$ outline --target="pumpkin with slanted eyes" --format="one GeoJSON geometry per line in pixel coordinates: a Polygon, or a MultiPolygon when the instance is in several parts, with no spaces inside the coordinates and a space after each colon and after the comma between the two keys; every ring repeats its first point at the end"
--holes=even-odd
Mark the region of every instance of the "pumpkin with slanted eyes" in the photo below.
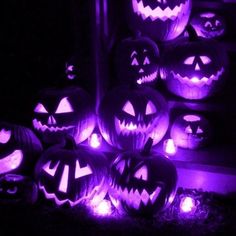
{"type": "Polygon", "coordinates": [[[168,207],[174,199],[177,181],[177,172],[175,167],[171,161],[166,157],[160,154],[154,152],[150,152],[151,144],[149,140],[145,146],[143,152],[125,152],[118,155],[111,167],[111,186],[109,190],[109,195],[115,207],[121,212],[127,212],[128,214],[144,216],[151,216],[168,207]]]}
{"type": "Polygon", "coordinates": [[[122,41],[117,48],[115,62],[116,60],[116,73],[120,83],[127,84],[134,82],[138,84],[153,84],[156,80],[158,76],[159,62],[159,50],[157,46],[153,41],[146,37],[139,36],[135,38],[128,38],[122,41]]]}
{"type": "Polygon", "coordinates": [[[93,130],[95,126],[95,115],[93,106],[91,100],[90,96],[82,89],[77,87],[69,87],[61,89],[46,89],[42,91],[39,95],[39,97],[34,109],[33,127],[39,134],[42,139],[44,143],[57,143],[61,142],[65,135],[72,135],[75,139],[77,143],[81,143],[89,137],[93,130]]]}
{"type": "Polygon", "coordinates": [[[141,31],[145,35],[150,37],[156,41],[165,41],[174,39],[178,37],[184,30],[188,22],[191,11],[191,0],[127,0],[127,16],[129,24],[131,29],[135,31],[141,31]]]}
{"type": "Polygon", "coordinates": [[[142,149],[149,137],[153,138],[155,144],[157,144],[164,136],[168,128],[169,122],[168,107],[162,95],[150,87],[136,87],[131,88],[127,86],[114,89],[107,94],[103,99],[99,107],[99,115],[98,124],[102,135],[109,144],[117,148],[122,149],[131,150],[142,149]]]}
{"type": "Polygon", "coordinates": [[[204,116],[195,114],[191,114],[187,115],[182,115],[180,116],[175,120],[171,129],[171,137],[174,141],[177,146],[184,148],[193,149],[197,149],[206,146],[209,142],[211,138],[211,127],[209,122],[204,116]]]}

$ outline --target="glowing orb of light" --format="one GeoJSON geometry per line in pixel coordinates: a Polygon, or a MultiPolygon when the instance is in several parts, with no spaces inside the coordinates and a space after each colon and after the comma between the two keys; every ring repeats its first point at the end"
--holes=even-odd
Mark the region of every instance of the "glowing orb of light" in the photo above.
{"type": "Polygon", "coordinates": [[[111,202],[107,200],[103,200],[99,205],[93,207],[94,214],[100,216],[108,216],[112,214],[112,207],[111,202]]]}
{"type": "Polygon", "coordinates": [[[176,144],[175,144],[173,139],[168,139],[164,141],[163,145],[163,149],[166,154],[171,155],[175,155],[177,151],[177,148],[176,144]]]}
{"type": "Polygon", "coordinates": [[[91,135],[88,140],[88,143],[92,148],[96,148],[95,149],[100,147],[102,143],[102,136],[100,134],[94,133],[92,134],[91,135]]]}
{"type": "Polygon", "coordinates": [[[182,198],[180,205],[180,208],[181,212],[186,213],[191,213],[195,212],[196,208],[196,203],[194,199],[190,197],[186,197],[182,198]]]}

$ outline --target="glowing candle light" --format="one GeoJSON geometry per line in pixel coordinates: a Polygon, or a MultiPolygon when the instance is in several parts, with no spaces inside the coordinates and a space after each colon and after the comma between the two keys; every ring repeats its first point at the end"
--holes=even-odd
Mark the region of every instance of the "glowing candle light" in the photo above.
{"type": "Polygon", "coordinates": [[[173,139],[168,139],[164,141],[163,145],[163,149],[166,154],[171,155],[175,155],[177,151],[177,148],[176,144],[175,144],[173,139]]]}
{"type": "Polygon", "coordinates": [[[93,148],[98,148],[100,147],[102,142],[102,138],[100,134],[94,133],[93,133],[88,140],[88,144],[93,148]]]}
{"type": "Polygon", "coordinates": [[[194,203],[196,203],[194,199],[190,197],[186,197],[182,198],[180,205],[180,208],[181,212],[186,213],[191,213],[195,212],[196,208],[196,204],[194,203]]]}
{"type": "Polygon", "coordinates": [[[107,200],[103,200],[99,205],[93,207],[93,210],[96,215],[103,216],[107,216],[111,215],[112,211],[112,207],[111,202],[107,200]]]}

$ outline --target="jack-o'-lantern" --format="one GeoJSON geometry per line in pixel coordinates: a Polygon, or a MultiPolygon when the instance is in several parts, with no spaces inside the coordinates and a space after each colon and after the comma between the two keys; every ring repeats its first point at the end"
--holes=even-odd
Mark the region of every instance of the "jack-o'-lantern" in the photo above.
{"type": "Polygon", "coordinates": [[[223,36],[225,32],[225,22],[223,18],[219,15],[215,13],[211,12],[207,12],[203,13],[199,13],[193,16],[193,17],[190,23],[192,25],[196,32],[198,36],[200,36],[204,38],[217,38],[223,36]]]}
{"type": "Polygon", "coordinates": [[[107,94],[103,99],[99,107],[99,115],[98,124],[102,135],[109,144],[117,148],[131,150],[142,149],[149,137],[153,138],[155,144],[157,144],[164,136],[168,128],[169,122],[169,118],[167,105],[163,97],[158,92],[151,88],[147,87],[134,87],[132,88],[124,86],[115,89],[107,94]]]}
{"type": "Polygon", "coordinates": [[[118,156],[111,166],[111,186],[109,190],[109,195],[115,207],[121,212],[126,212],[131,215],[148,216],[153,216],[158,212],[167,208],[171,204],[174,199],[177,181],[177,172],[173,163],[166,157],[158,153],[150,152],[150,145],[149,141],[142,152],[125,152],[118,155],[118,156]]]}
{"type": "Polygon", "coordinates": [[[157,46],[153,41],[146,37],[141,37],[139,36],[135,38],[130,38],[123,40],[117,48],[116,57],[115,59],[116,63],[116,72],[118,79],[121,83],[128,84],[134,82],[138,84],[153,84],[156,80],[158,75],[159,63],[159,50],[157,46]]]}
{"type": "Polygon", "coordinates": [[[1,122],[0,125],[0,175],[9,173],[20,174],[30,174],[33,170],[35,164],[42,151],[42,146],[40,142],[33,132],[29,129],[24,127],[1,122]]]}
{"type": "Polygon", "coordinates": [[[178,37],[184,30],[188,22],[191,11],[191,0],[131,0],[127,0],[127,16],[129,24],[132,30],[141,31],[143,34],[148,36],[157,41],[166,41],[174,39],[178,37]]]}
{"type": "Polygon", "coordinates": [[[28,204],[32,204],[36,202],[38,195],[38,189],[36,184],[28,177],[27,177],[20,175],[10,174],[6,174],[0,178],[0,204],[28,204]]]}
{"type": "Polygon", "coordinates": [[[169,91],[176,95],[186,99],[195,100],[207,98],[217,93],[222,86],[227,73],[228,59],[226,51],[224,47],[215,41],[196,38],[194,38],[181,41],[176,44],[171,46],[166,52],[163,57],[163,65],[160,72],[161,77],[165,80],[165,83],[169,91]]]}
{"type": "Polygon", "coordinates": [[[95,205],[102,201],[107,192],[108,186],[107,182],[108,180],[108,171],[106,159],[103,155],[92,150],[85,146],[76,147],[74,140],[66,137],[66,143],[58,144],[45,151],[37,163],[35,171],[36,173],[36,178],[38,182],[39,188],[44,194],[46,198],[55,202],[58,206],[65,205],[73,207],[79,204],[85,204],[90,203],[95,205]]]}
{"type": "Polygon", "coordinates": [[[188,115],[182,115],[180,116],[175,120],[171,129],[171,137],[174,141],[175,144],[180,147],[190,149],[197,149],[206,146],[210,142],[212,130],[209,122],[204,116],[195,114],[190,114],[188,115]]]}
{"type": "Polygon", "coordinates": [[[87,139],[91,134],[95,126],[95,118],[94,109],[91,100],[90,96],[82,89],[77,87],[67,87],[69,88],[57,89],[46,89],[42,91],[39,95],[39,97],[34,109],[33,127],[39,134],[43,142],[48,143],[57,143],[61,142],[65,135],[70,135],[74,137],[77,143],[80,143],[87,139]]]}

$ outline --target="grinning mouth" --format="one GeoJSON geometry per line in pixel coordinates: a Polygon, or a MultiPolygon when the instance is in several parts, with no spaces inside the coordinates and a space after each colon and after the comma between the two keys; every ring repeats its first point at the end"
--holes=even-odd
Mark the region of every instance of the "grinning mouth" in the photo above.
{"type": "Polygon", "coordinates": [[[51,132],[56,132],[61,131],[68,130],[72,128],[74,128],[74,126],[70,126],[56,127],[50,127],[46,125],[44,125],[39,121],[36,119],[33,120],[33,125],[35,129],[40,131],[45,132],[47,130],[51,132]]]}
{"type": "Polygon", "coordinates": [[[182,13],[185,14],[189,7],[189,2],[190,1],[186,0],[185,3],[181,3],[179,6],[175,6],[172,10],[168,5],[163,11],[163,9],[159,7],[159,6],[154,9],[151,9],[150,6],[146,6],[145,8],[142,0],[138,2],[138,0],[132,0],[133,9],[136,14],[142,17],[143,20],[145,20],[149,18],[153,21],[158,20],[165,21],[169,19],[174,20],[182,13]]]}
{"type": "Polygon", "coordinates": [[[122,187],[115,184],[114,183],[111,187],[116,191],[119,197],[129,205],[133,206],[135,209],[139,209],[141,203],[142,203],[146,206],[149,204],[154,205],[162,189],[160,186],[157,186],[155,190],[153,192],[149,193],[146,189],[140,190],[133,188],[130,189],[126,188],[122,188],[122,187]]]}
{"type": "Polygon", "coordinates": [[[157,77],[157,71],[155,71],[155,72],[149,75],[145,76],[142,77],[137,80],[137,83],[140,84],[153,82],[157,77]]]}
{"type": "Polygon", "coordinates": [[[201,29],[201,31],[204,36],[209,35],[208,37],[215,37],[220,36],[224,33],[224,29],[223,29],[219,31],[202,31],[201,29]]]}
{"type": "Polygon", "coordinates": [[[205,85],[211,85],[213,81],[215,81],[219,80],[220,76],[224,73],[224,68],[222,67],[215,75],[213,74],[209,77],[208,78],[204,76],[205,77],[200,78],[196,77],[192,77],[191,80],[188,76],[182,77],[179,73],[175,74],[172,70],[171,73],[175,79],[177,79],[183,84],[188,84],[186,85],[193,87],[191,86],[203,87],[205,85]]]}
{"type": "Polygon", "coordinates": [[[125,136],[134,135],[141,133],[147,133],[148,131],[151,127],[152,126],[150,122],[147,126],[145,123],[143,123],[135,124],[131,122],[127,123],[125,120],[122,122],[117,118],[115,118],[115,124],[116,130],[118,134],[121,134],[125,136]]]}

